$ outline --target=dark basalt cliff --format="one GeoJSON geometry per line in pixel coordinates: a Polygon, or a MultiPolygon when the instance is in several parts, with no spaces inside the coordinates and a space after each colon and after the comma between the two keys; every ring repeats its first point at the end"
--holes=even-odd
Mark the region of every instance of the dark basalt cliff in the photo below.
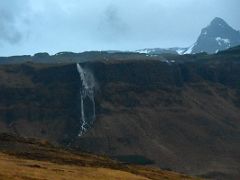
{"type": "Polygon", "coordinates": [[[202,57],[202,60],[194,61],[197,56],[175,57],[176,58],[187,58],[189,62],[170,63],[157,60],[136,60],[114,61],[99,61],[80,64],[84,69],[88,69],[95,77],[96,85],[95,93],[96,111],[96,121],[84,136],[78,137],[80,127],[81,113],[80,92],[81,82],[75,64],[69,65],[51,65],[35,64],[5,65],[0,67],[0,128],[2,132],[12,132],[23,136],[44,139],[77,149],[100,154],[105,154],[129,162],[146,164],[150,163],[160,167],[211,178],[234,178],[239,177],[240,163],[240,79],[240,64],[237,60],[239,55],[218,54],[214,56],[202,57]]]}
{"type": "Polygon", "coordinates": [[[10,131],[27,137],[46,138],[52,141],[61,142],[76,134],[79,128],[78,124],[79,120],[78,104],[77,100],[80,86],[78,73],[75,69],[75,65],[47,67],[44,65],[39,65],[23,64],[21,65],[8,65],[0,67],[1,76],[0,79],[0,111],[1,123],[0,121],[1,131],[10,131]]]}
{"type": "Polygon", "coordinates": [[[124,157],[128,161],[133,162],[136,155],[140,156],[149,160],[163,168],[168,168],[194,174],[217,178],[231,175],[232,174],[236,175],[239,170],[240,164],[238,153],[240,149],[240,97],[239,90],[240,64],[232,63],[233,62],[216,64],[201,63],[169,64],[155,61],[147,62],[132,62],[108,64],[90,64],[89,66],[95,73],[100,89],[96,97],[98,104],[98,117],[92,129],[84,136],[76,140],[74,146],[79,149],[101,154],[106,154],[120,159],[124,157]]]}

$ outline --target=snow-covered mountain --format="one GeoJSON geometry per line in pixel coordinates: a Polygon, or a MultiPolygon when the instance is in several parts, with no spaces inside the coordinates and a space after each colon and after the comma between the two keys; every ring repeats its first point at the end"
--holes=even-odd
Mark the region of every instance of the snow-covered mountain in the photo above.
{"type": "Polygon", "coordinates": [[[166,48],[168,49],[160,48],[156,48],[137,50],[136,52],[149,54],[153,55],[157,55],[165,53],[178,54],[182,55],[185,54],[193,54],[205,52],[211,54],[217,53],[217,52],[228,49],[232,47],[240,45],[240,31],[238,31],[234,29],[226,23],[223,19],[216,17],[211,22],[208,26],[203,29],[202,30],[197,40],[194,44],[187,48],[166,48]]]}
{"type": "Polygon", "coordinates": [[[168,54],[182,54],[189,48],[181,48],[175,47],[177,48],[149,48],[137,50],[136,52],[141,53],[143,53],[153,55],[168,54]]]}
{"type": "Polygon", "coordinates": [[[231,47],[235,46],[240,45],[240,32],[234,29],[226,23],[223,19],[219,18],[215,18],[206,28],[202,29],[201,33],[196,42],[190,47],[188,49],[184,54],[192,54],[204,52],[211,54],[217,53],[219,51],[225,50],[231,47]]]}
{"type": "Polygon", "coordinates": [[[156,55],[166,53],[176,54],[176,51],[175,51],[171,49],[157,48],[148,48],[144,49],[138,50],[135,52],[149,54],[156,55]]]}

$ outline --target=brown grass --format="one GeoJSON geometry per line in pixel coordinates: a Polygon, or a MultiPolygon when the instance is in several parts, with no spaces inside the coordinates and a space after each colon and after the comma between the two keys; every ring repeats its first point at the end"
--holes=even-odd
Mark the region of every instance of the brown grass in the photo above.
{"type": "Polygon", "coordinates": [[[60,164],[47,161],[32,160],[14,156],[3,153],[0,153],[0,179],[9,180],[54,180],[79,180],[77,179],[86,180],[96,179],[99,180],[135,180],[142,180],[153,179],[157,180],[166,179],[174,180],[189,179],[195,179],[190,177],[180,174],[172,172],[159,170],[160,169],[153,169],[140,166],[129,166],[125,168],[120,168],[121,170],[99,167],[85,167],[77,165],[71,164],[60,164]]]}
{"type": "Polygon", "coordinates": [[[147,167],[132,165],[125,165],[106,157],[76,152],[55,147],[47,142],[29,138],[24,138],[8,134],[0,134],[0,180],[20,179],[35,180],[79,180],[77,179],[86,180],[92,179],[103,180],[123,180],[127,179],[132,180],[144,180],[148,179],[157,180],[166,179],[179,180],[184,179],[188,180],[194,178],[173,172],[147,167]]]}
{"type": "Polygon", "coordinates": [[[115,170],[104,168],[81,167],[73,165],[61,165],[53,163],[33,160],[20,159],[6,154],[0,153],[0,179],[10,180],[15,179],[29,179],[54,180],[62,179],[71,180],[81,179],[82,180],[96,179],[101,180],[116,179],[143,180],[148,178],[135,175],[131,173],[118,170],[115,170]]]}

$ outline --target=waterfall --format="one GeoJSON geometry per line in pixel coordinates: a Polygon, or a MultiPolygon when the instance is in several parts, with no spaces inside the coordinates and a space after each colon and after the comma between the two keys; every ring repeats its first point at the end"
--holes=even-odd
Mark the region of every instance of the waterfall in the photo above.
{"type": "Polygon", "coordinates": [[[77,64],[77,70],[80,76],[81,84],[80,88],[81,108],[81,117],[80,126],[79,137],[80,137],[86,133],[87,131],[91,126],[96,118],[95,101],[94,97],[95,83],[94,77],[92,73],[88,71],[83,69],[80,64],[77,64]]]}

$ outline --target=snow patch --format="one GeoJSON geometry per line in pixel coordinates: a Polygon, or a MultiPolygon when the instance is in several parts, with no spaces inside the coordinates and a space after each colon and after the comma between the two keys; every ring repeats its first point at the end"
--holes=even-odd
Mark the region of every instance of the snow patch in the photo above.
{"type": "Polygon", "coordinates": [[[143,50],[138,50],[135,52],[142,54],[147,54],[151,52],[151,50],[147,49],[141,49],[143,50]]]}
{"type": "Polygon", "coordinates": [[[186,52],[183,53],[185,54],[191,54],[195,45],[196,45],[196,43],[194,44],[190,47],[188,48],[186,52]]]}
{"type": "Polygon", "coordinates": [[[216,40],[219,46],[223,46],[221,45],[224,44],[230,46],[230,42],[231,43],[229,39],[225,39],[220,37],[217,37],[216,40]]]}
{"type": "Polygon", "coordinates": [[[186,50],[187,49],[177,49],[176,51],[179,55],[183,55],[186,50]]]}

